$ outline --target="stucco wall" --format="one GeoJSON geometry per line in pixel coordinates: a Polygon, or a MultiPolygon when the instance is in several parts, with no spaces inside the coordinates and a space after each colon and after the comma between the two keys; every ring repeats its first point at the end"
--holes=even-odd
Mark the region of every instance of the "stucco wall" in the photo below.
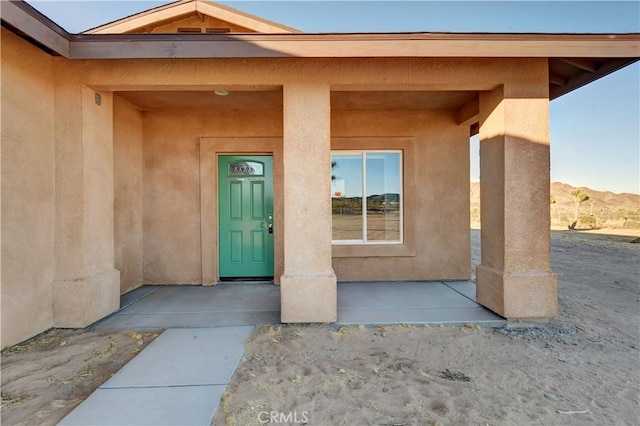
{"type": "MultiPolygon", "coordinates": [[[[404,169],[414,176],[405,176],[405,200],[412,198],[405,206],[405,245],[400,247],[357,247],[334,249],[333,265],[339,280],[347,281],[360,280],[463,279],[470,277],[470,246],[468,229],[469,201],[469,145],[468,127],[455,125],[453,111],[424,110],[420,111],[333,111],[332,118],[333,149],[359,149],[367,146],[362,137],[378,139],[376,148],[405,148],[405,162],[413,161],[414,167],[404,169]],[[394,141],[402,140],[405,145],[385,145],[385,136],[394,141]]],[[[242,112],[194,109],[190,110],[161,110],[145,112],[143,120],[144,134],[144,152],[143,191],[144,195],[143,278],[145,284],[200,284],[202,280],[200,210],[199,137],[282,137],[282,111],[264,111],[242,112]]],[[[249,145],[239,143],[236,152],[246,152],[249,145]]],[[[276,247],[276,259],[282,257],[283,247],[276,247]]]]}
{"type": "Polygon", "coordinates": [[[143,148],[142,113],[138,108],[118,96],[114,96],[113,127],[114,149],[114,224],[115,268],[120,271],[120,292],[125,293],[143,284],[142,265],[143,247],[142,221],[143,215],[142,182],[143,148]]]}
{"type": "Polygon", "coordinates": [[[411,280],[468,279],[471,272],[469,222],[469,135],[467,127],[455,125],[453,111],[439,110],[418,111],[358,111],[334,113],[332,117],[332,136],[342,140],[333,142],[332,149],[362,149],[368,146],[380,148],[379,142],[358,141],[358,137],[366,136],[389,137],[390,141],[400,136],[411,136],[412,142],[400,142],[388,147],[395,149],[404,149],[404,248],[399,246],[353,247],[334,246],[333,266],[339,281],[374,280],[411,280]]]}
{"type": "MultiPolygon", "coordinates": [[[[143,236],[143,275],[145,284],[202,284],[201,255],[199,145],[201,137],[257,137],[278,136],[282,134],[282,111],[262,111],[240,112],[213,110],[162,110],[146,112],[143,121],[144,143],[143,192],[144,217],[143,236]]],[[[246,152],[247,147],[239,144],[237,152],[246,152]]]]}
{"type": "Polygon", "coordinates": [[[56,279],[51,287],[55,327],[84,327],[113,312],[119,307],[120,273],[114,269],[113,144],[113,95],[109,92],[100,92],[85,85],[77,84],[70,75],[64,74],[56,67],[55,125],[56,143],[56,279]]]}
{"type": "Polygon", "coordinates": [[[51,287],[54,276],[55,173],[54,118],[54,86],[52,76],[52,58],[40,50],[2,29],[1,37],[2,59],[1,94],[2,148],[1,152],[2,188],[2,266],[1,277],[2,347],[17,343],[51,327],[53,319],[51,300],[51,287]]]}

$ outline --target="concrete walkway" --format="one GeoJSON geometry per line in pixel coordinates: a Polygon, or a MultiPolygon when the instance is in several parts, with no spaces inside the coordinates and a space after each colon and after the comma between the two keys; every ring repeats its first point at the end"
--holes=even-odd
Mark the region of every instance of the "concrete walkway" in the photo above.
{"type": "MultiPolygon", "coordinates": [[[[93,326],[97,329],[136,329],[163,328],[167,329],[115,375],[101,386],[86,400],[61,421],[60,425],[208,425],[212,421],[223,393],[241,359],[246,342],[256,325],[280,323],[280,288],[270,284],[226,283],[212,287],[190,286],[145,286],[122,296],[120,311],[93,326]]],[[[505,320],[475,303],[475,284],[466,282],[421,282],[339,283],[338,288],[338,324],[404,324],[459,325],[471,322],[488,327],[501,326],[505,320]]]]}
{"type": "Polygon", "coordinates": [[[170,329],[165,331],[140,353],[61,421],[60,425],[210,425],[222,395],[240,360],[247,340],[253,330],[253,326],[235,326],[197,329],[170,329]]]}

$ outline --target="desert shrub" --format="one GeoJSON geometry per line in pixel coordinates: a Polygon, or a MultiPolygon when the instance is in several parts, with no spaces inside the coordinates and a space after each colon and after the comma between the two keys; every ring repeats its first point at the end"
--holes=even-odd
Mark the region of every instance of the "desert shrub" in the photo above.
{"type": "Polygon", "coordinates": [[[595,226],[596,224],[596,219],[594,216],[586,215],[581,215],[579,221],[579,223],[583,226],[595,226]]]}

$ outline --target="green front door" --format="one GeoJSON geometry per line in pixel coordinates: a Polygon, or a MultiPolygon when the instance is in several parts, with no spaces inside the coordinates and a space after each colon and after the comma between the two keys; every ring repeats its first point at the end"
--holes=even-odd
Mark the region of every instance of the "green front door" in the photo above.
{"type": "Polygon", "coordinates": [[[219,232],[219,270],[220,278],[237,278],[274,277],[273,183],[272,156],[219,156],[218,161],[219,232]]]}

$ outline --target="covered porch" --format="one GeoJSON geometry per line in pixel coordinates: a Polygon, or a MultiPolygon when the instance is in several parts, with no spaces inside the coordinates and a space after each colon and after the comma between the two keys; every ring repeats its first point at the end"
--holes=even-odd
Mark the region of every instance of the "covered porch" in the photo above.
{"type": "Polygon", "coordinates": [[[617,35],[385,34],[94,34],[70,35],[21,1],[3,3],[3,110],[9,111],[7,150],[3,142],[3,243],[12,249],[3,266],[3,296],[12,301],[3,310],[3,347],[52,327],[84,327],[118,310],[120,295],[143,285],[217,285],[221,278],[220,185],[221,155],[270,155],[273,160],[273,210],[263,209],[273,241],[273,265],[267,275],[279,284],[280,322],[339,322],[344,289],[356,290],[360,282],[383,281],[398,290],[406,281],[428,287],[428,282],[471,279],[469,227],[469,131],[480,133],[482,259],[476,270],[476,302],[505,318],[545,321],[557,314],[556,279],[549,262],[549,100],[636,60],[638,37],[617,35]],[[356,153],[362,157],[362,191],[349,197],[361,204],[362,234],[336,241],[332,225],[337,204],[331,204],[333,156],[356,153]],[[395,162],[396,188],[366,194],[368,153],[381,164],[390,151],[395,162]],[[372,237],[367,226],[370,209],[389,232],[372,237]],[[35,115],[31,100],[40,98],[35,115]],[[27,173],[39,169],[37,181],[27,173]]]}
{"type": "MultiPolygon", "coordinates": [[[[193,286],[143,286],[121,296],[121,310],[92,326],[98,329],[212,327],[273,324],[280,324],[280,287],[267,283],[223,283],[213,287],[193,286]]],[[[370,282],[338,283],[337,325],[389,325],[393,324],[462,326],[469,323],[489,327],[501,326],[505,320],[475,302],[475,285],[469,281],[435,282],[370,282]]]]}

